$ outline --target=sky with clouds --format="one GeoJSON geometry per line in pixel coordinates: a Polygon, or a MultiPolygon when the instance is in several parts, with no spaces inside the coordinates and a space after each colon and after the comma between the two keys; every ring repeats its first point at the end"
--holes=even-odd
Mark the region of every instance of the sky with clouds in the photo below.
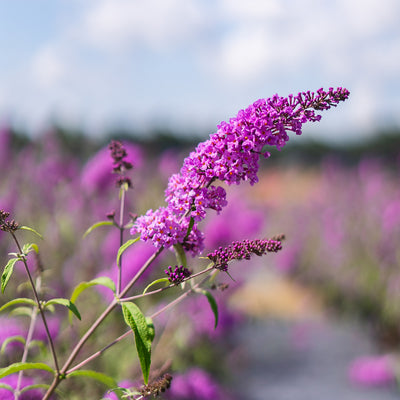
{"type": "Polygon", "coordinates": [[[52,121],[82,126],[92,134],[99,134],[116,125],[140,129],[160,127],[177,130],[183,134],[210,134],[221,120],[226,120],[259,98],[278,94],[284,96],[302,91],[341,86],[347,87],[351,93],[350,99],[337,108],[326,113],[320,123],[304,128],[307,135],[335,141],[360,140],[372,134],[378,127],[400,127],[400,0],[147,0],[0,0],[0,121],[11,123],[37,133],[52,121]]]}

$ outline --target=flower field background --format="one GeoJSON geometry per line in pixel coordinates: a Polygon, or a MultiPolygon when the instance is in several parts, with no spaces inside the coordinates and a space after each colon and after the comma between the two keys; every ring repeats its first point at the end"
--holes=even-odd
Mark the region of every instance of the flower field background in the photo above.
{"type": "MultiPolygon", "coordinates": [[[[207,252],[233,241],[286,234],[282,252],[249,262],[239,262],[215,284],[215,296],[219,309],[219,324],[214,329],[214,317],[205,297],[192,297],[153,321],[158,335],[153,352],[153,372],[171,371],[174,379],[165,399],[235,399],[231,366],[236,364],[240,375],[241,346],[235,334],[257,318],[301,320],[320,315],[330,318],[353,320],[375,341],[377,352],[349,365],[349,381],[366,386],[387,385],[393,388],[400,368],[397,356],[400,338],[400,141],[394,136],[350,149],[324,148],[309,144],[300,148],[295,143],[282,153],[273,150],[271,158],[263,163],[259,183],[249,190],[248,185],[229,187],[229,204],[218,217],[210,215],[202,224],[207,252]]],[[[95,222],[106,219],[117,208],[115,178],[111,171],[112,162],[106,143],[54,129],[32,141],[3,128],[0,134],[0,209],[8,210],[21,224],[33,227],[44,236],[39,257],[30,254],[28,261],[32,271],[43,271],[43,296],[69,298],[77,283],[102,276],[114,278],[116,251],[119,246],[119,231],[101,227],[83,239],[84,232],[95,222]]],[[[192,143],[183,143],[165,135],[146,142],[124,140],[129,159],[134,167],[131,176],[133,187],[127,194],[126,210],[140,215],[162,205],[163,192],[170,175],[178,171],[192,143]]],[[[107,288],[94,289],[83,294],[75,304],[85,301],[92,305],[83,310],[82,321],[67,322],[64,315],[49,312],[49,326],[61,349],[77,339],[93,321],[112,294],[107,288]]],[[[92,363],[127,387],[132,386],[140,375],[140,366],[127,338],[92,363]]],[[[22,346],[17,337],[26,335],[26,309],[19,307],[11,312],[7,309],[0,314],[0,368],[21,359],[22,346]]],[[[117,398],[98,383],[79,379],[65,385],[65,398],[117,398]],[[78,386],[79,397],[72,396],[78,386]]],[[[150,243],[138,243],[125,253],[122,281],[128,282],[154,250],[150,243]]],[[[124,331],[122,320],[115,318],[113,330],[99,328],[93,341],[85,350],[88,356],[124,331]]],[[[11,281],[0,301],[0,306],[15,297],[24,297],[29,290],[23,270],[16,268],[20,278],[11,281]]],[[[165,253],[140,280],[142,290],[153,280],[159,278],[173,261],[172,255],[165,253]]],[[[41,359],[46,352],[46,335],[38,322],[34,336],[33,355],[41,359]]],[[[5,266],[8,254],[16,250],[0,231],[0,262],[5,266]]],[[[41,376],[25,374],[23,386],[41,382],[41,376]]],[[[147,297],[138,303],[151,310],[154,299],[147,297]]],[[[41,398],[42,394],[40,388],[27,392],[30,398],[41,398]]],[[[0,399],[8,399],[5,389],[0,389],[0,399]]],[[[12,386],[11,376],[0,380],[12,386]]],[[[275,343],[259,343],[264,348],[275,343]]]]}

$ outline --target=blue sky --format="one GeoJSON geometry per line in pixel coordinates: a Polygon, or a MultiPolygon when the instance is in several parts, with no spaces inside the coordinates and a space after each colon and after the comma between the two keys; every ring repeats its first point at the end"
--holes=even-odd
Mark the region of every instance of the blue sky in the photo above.
{"type": "Polygon", "coordinates": [[[377,127],[400,126],[400,2],[396,0],[245,0],[14,0],[0,0],[0,122],[14,124],[35,134],[43,130],[52,121],[82,126],[95,136],[117,125],[142,129],[164,127],[177,130],[183,134],[210,134],[221,120],[226,120],[257,99],[277,93],[284,96],[301,91],[340,86],[346,86],[351,92],[351,98],[335,110],[327,112],[320,123],[305,127],[304,132],[309,137],[338,142],[363,139],[371,135],[377,127]]]}

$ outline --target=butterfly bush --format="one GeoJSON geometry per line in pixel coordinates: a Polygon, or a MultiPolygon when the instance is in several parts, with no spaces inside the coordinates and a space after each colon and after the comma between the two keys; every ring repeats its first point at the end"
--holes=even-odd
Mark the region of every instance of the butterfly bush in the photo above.
{"type": "Polygon", "coordinates": [[[204,237],[197,224],[205,218],[208,209],[213,209],[218,213],[227,205],[226,192],[223,187],[214,185],[217,180],[229,185],[247,181],[252,185],[258,182],[259,157],[269,158],[270,153],[264,150],[266,146],[274,146],[280,150],[289,139],[287,132],[291,131],[298,135],[302,133],[302,125],[307,122],[319,121],[321,117],[315,111],[326,110],[348,98],[349,93],[347,89],[340,87],[336,89],[330,88],[327,92],[320,88],[317,92],[302,92],[296,96],[290,95],[286,98],[275,95],[270,98],[258,100],[246,109],[239,111],[237,116],[219,125],[216,133],[210,135],[208,140],[199,144],[195,150],[184,160],[180,173],[172,175],[165,191],[167,206],[154,210],[150,209],[145,215],[138,218],[131,230],[131,234],[139,233],[144,241],[151,240],[155,246],[167,248],[179,243],[194,255],[200,254],[204,247],[204,237]]]}
{"type": "MultiPolygon", "coordinates": [[[[300,135],[303,123],[318,121],[321,117],[315,112],[335,106],[348,97],[349,92],[342,88],[307,92],[285,98],[277,95],[257,101],[227,122],[222,122],[208,140],[199,144],[183,162],[180,172],[170,177],[164,193],[166,204],[139,217],[132,213],[151,200],[142,188],[150,183],[148,168],[133,181],[127,172],[147,162],[140,149],[114,141],[83,166],[81,175],[78,160],[64,158],[59,144],[49,133],[43,145],[43,157],[39,163],[34,146],[27,146],[15,159],[8,158],[9,136],[3,133],[0,138],[6,147],[0,154],[18,165],[6,176],[11,186],[0,200],[0,235],[11,235],[13,247],[3,249],[11,257],[1,275],[1,292],[8,286],[15,265],[15,274],[28,276],[28,286],[20,284],[24,294],[29,285],[33,297],[8,301],[2,309],[27,303],[30,317],[29,325],[14,325],[8,316],[5,320],[10,329],[0,328],[0,342],[7,344],[7,360],[1,358],[1,365],[12,363],[0,369],[2,388],[17,399],[24,399],[26,369],[45,369],[52,374],[30,371],[28,377],[43,390],[45,400],[54,398],[61,383],[67,387],[67,396],[76,392],[76,385],[69,378],[84,376],[99,380],[112,388],[117,382],[106,375],[86,369],[87,364],[101,367],[115,375],[115,366],[99,362],[99,356],[126,337],[134,335],[138,357],[127,362],[135,368],[119,368],[128,371],[142,371],[143,385],[137,376],[124,377],[135,381],[131,396],[136,399],[158,395],[171,388],[170,395],[174,398],[228,398],[209,375],[201,368],[189,370],[194,349],[207,335],[210,345],[220,349],[228,343],[214,343],[237,324],[240,316],[228,309],[228,284],[213,281],[222,272],[228,273],[228,264],[236,260],[244,260],[281,250],[282,235],[267,239],[248,238],[260,231],[263,220],[259,213],[247,209],[247,205],[234,199],[228,208],[226,187],[246,181],[253,185],[258,181],[259,159],[270,157],[268,145],[281,149],[289,139],[288,131],[300,135]],[[188,353],[172,356],[182,359],[187,371],[174,384],[167,370],[164,349],[153,358],[151,348],[155,333],[153,322],[156,316],[171,353],[188,353]],[[233,220],[236,212],[241,213],[242,232],[237,234],[230,220],[223,231],[204,221],[210,209],[223,219],[233,220]],[[19,229],[53,239],[39,246],[35,243],[20,244],[19,229]],[[209,266],[187,265],[186,252],[196,257],[205,249],[205,242],[212,250],[204,259],[209,266]],[[90,318],[77,310],[87,297],[80,294],[95,285],[89,305],[90,318]],[[44,236],[11,218],[15,214],[23,217],[18,220],[40,221],[44,236]],[[97,234],[96,240],[81,242],[75,232],[86,232],[84,237],[95,229],[106,231],[105,227],[110,228],[109,234],[97,234]],[[62,313],[48,314],[60,306],[67,307],[72,320],[67,331],[61,321],[62,313]],[[10,335],[23,336],[23,357],[20,346],[8,341],[10,335]],[[46,355],[30,347],[40,341],[47,349],[46,355]],[[93,215],[107,218],[87,228],[93,215]],[[171,316],[172,326],[164,315],[173,307],[178,311],[171,316]],[[225,294],[215,300],[211,292],[214,288],[225,294]],[[115,186],[119,192],[119,209],[115,209],[115,186]],[[218,236],[205,239],[212,229],[220,231],[218,236]],[[116,310],[120,312],[118,320],[106,318],[116,310]],[[182,352],[182,343],[191,346],[191,352],[182,352]],[[171,261],[172,254],[163,250],[172,247],[175,251],[175,259],[171,261]],[[41,258],[51,252],[54,258],[50,262],[41,258]],[[128,189],[133,189],[138,196],[127,196],[128,189]],[[47,212],[38,212],[38,205],[46,207],[47,212]],[[137,237],[126,240],[127,231],[137,237]],[[30,196],[20,195],[22,187],[30,196]],[[157,297],[161,292],[168,293],[165,297],[157,297]],[[10,206],[11,213],[1,210],[10,206]],[[16,372],[19,379],[13,384],[16,372]],[[209,327],[217,328],[210,334],[209,327]]],[[[108,394],[119,396],[126,385],[121,383],[117,389],[108,394]]],[[[34,386],[30,391],[33,396],[38,386],[34,386]]],[[[16,292],[7,288],[7,296],[16,292]]],[[[84,386],[89,391],[95,387],[84,386]]]]}

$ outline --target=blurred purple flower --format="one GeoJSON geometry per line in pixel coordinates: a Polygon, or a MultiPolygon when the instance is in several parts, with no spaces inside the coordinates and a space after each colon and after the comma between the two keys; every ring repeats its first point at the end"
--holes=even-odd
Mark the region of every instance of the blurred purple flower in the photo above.
{"type": "Polygon", "coordinates": [[[301,253],[303,250],[303,246],[299,243],[302,240],[300,239],[294,243],[292,241],[290,244],[286,245],[284,251],[278,253],[276,259],[275,257],[275,262],[276,268],[280,271],[284,273],[290,273],[294,271],[298,265],[298,261],[301,257],[301,253]]]}
{"type": "Polygon", "coordinates": [[[385,234],[390,235],[396,230],[398,230],[400,225],[400,200],[393,200],[388,202],[384,208],[382,215],[382,228],[385,234]]]}
{"type": "Polygon", "coordinates": [[[0,168],[2,169],[6,168],[10,160],[11,154],[11,150],[10,146],[11,142],[11,133],[8,127],[0,127],[0,168]]]}
{"type": "MultiPolygon", "coordinates": [[[[34,389],[26,391],[19,396],[19,400],[41,400],[43,395],[42,391],[39,389],[34,389]]],[[[13,374],[0,379],[0,383],[6,384],[10,386],[15,389],[17,386],[18,374],[13,374]]],[[[4,388],[0,388],[0,400],[14,400],[14,393],[4,388]]],[[[33,379],[29,377],[23,376],[20,387],[21,389],[27,386],[32,385],[35,383],[33,379]]]]}
{"type": "Polygon", "coordinates": [[[173,150],[167,150],[162,153],[160,157],[159,156],[158,170],[162,178],[167,179],[172,175],[177,172],[180,168],[183,160],[177,152],[173,150]]]}
{"type": "MultiPolygon", "coordinates": [[[[137,242],[126,250],[123,254],[122,259],[122,273],[121,277],[122,289],[133,278],[147,260],[154,252],[154,247],[152,244],[143,242],[137,242]]],[[[117,272],[118,272],[116,264],[114,262],[112,269],[103,271],[98,274],[98,276],[105,276],[111,278],[115,283],[117,279],[117,272]]],[[[96,286],[97,290],[102,294],[107,301],[111,301],[113,297],[112,291],[102,286],[96,286]]],[[[147,276],[150,272],[148,269],[141,277],[139,281],[147,276]]]]}
{"type": "MultiPolygon", "coordinates": [[[[125,380],[118,383],[119,387],[127,389],[134,387],[135,385],[135,383],[131,382],[133,381],[125,380]]],[[[109,400],[118,400],[118,397],[115,392],[107,392],[105,396],[102,398],[109,400]]]]}
{"type": "MultiPolygon", "coordinates": [[[[89,194],[106,192],[109,188],[115,188],[116,176],[112,171],[113,169],[113,160],[110,154],[110,148],[106,147],[102,149],[87,162],[82,171],[81,180],[82,188],[89,194]]],[[[134,168],[140,168],[143,163],[143,154],[141,148],[131,143],[123,143],[127,153],[126,161],[133,164],[134,168]]]]}
{"type": "MultiPolygon", "coordinates": [[[[218,324],[216,328],[214,328],[215,322],[215,317],[205,296],[198,296],[192,297],[181,303],[179,315],[187,315],[191,326],[190,341],[193,341],[201,335],[206,335],[212,338],[217,338],[222,336],[236,325],[244,319],[241,313],[232,311],[227,305],[227,296],[231,294],[231,290],[228,291],[220,294],[222,295],[215,298],[218,306],[218,324]],[[223,293],[229,293],[225,296],[223,293]],[[223,301],[220,297],[224,297],[223,301]]],[[[178,318],[182,319],[182,316],[178,318]]]]}
{"type": "Polygon", "coordinates": [[[227,400],[230,398],[212,377],[210,374],[199,368],[193,368],[182,374],[173,376],[170,389],[166,393],[166,399],[183,400],[227,400]]]}
{"type": "Polygon", "coordinates": [[[237,195],[231,198],[228,205],[223,209],[219,215],[214,214],[209,217],[204,228],[205,240],[205,247],[208,249],[214,249],[230,243],[235,240],[239,240],[250,239],[258,237],[265,223],[265,211],[258,210],[251,206],[249,201],[246,201],[237,195]]]}
{"type": "Polygon", "coordinates": [[[390,356],[386,355],[382,356],[361,357],[355,360],[349,367],[349,377],[352,382],[364,386],[379,386],[391,384],[395,381],[395,375],[393,365],[390,356]]]}
{"type": "MultiPolygon", "coordinates": [[[[7,338],[14,336],[21,336],[25,339],[27,333],[23,326],[20,324],[18,320],[8,317],[4,316],[0,316],[0,347],[7,338]]],[[[7,351],[17,348],[23,348],[23,344],[17,341],[15,341],[8,344],[6,350],[7,351]]]]}
{"type": "MultiPolygon", "coordinates": [[[[60,320],[56,317],[50,317],[47,315],[46,319],[49,331],[52,338],[53,339],[57,337],[60,331],[60,320]]],[[[47,336],[45,328],[42,319],[40,318],[37,323],[35,327],[35,330],[33,334],[33,339],[38,340],[45,342],[47,342],[47,336]]]]}

